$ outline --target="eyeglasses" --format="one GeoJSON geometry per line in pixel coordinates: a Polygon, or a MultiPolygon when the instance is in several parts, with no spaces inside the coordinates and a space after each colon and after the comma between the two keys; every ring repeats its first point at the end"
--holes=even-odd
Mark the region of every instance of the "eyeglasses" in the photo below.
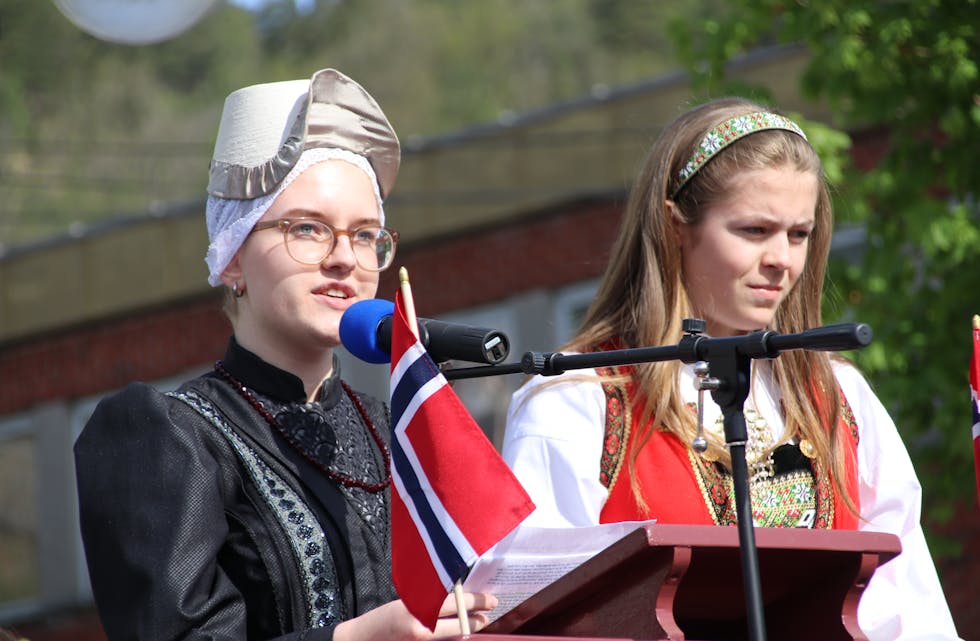
{"type": "Polygon", "coordinates": [[[389,267],[393,261],[399,232],[376,225],[364,225],[352,230],[340,230],[321,220],[308,218],[300,218],[290,219],[281,219],[257,223],[252,229],[252,233],[266,229],[276,228],[282,231],[287,253],[299,263],[311,265],[319,264],[333,252],[338,236],[347,236],[351,244],[357,265],[368,271],[379,272],[389,267]]]}

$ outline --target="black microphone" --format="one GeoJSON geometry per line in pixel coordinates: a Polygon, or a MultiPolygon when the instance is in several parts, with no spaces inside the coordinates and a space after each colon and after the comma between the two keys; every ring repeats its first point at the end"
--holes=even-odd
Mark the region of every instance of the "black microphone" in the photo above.
{"type": "MultiPolygon", "coordinates": [[[[503,361],[509,356],[509,340],[502,331],[422,318],[418,318],[419,339],[435,362],[458,360],[495,365],[503,361]]],[[[344,312],[340,322],[340,338],[345,348],[356,357],[370,363],[390,363],[391,339],[394,305],[390,300],[370,299],[355,303],[344,312]]]]}

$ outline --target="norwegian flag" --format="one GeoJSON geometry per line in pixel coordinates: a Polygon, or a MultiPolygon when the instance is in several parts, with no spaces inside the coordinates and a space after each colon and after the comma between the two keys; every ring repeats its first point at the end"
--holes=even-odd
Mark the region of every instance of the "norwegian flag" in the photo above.
{"type": "Polygon", "coordinates": [[[391,448],[393,484],[391,516],[392,574],[396,590],[410,612],[425,625],[434,631],[441,605],[457,580],[463,579],[476,559],[511,531],[535,508],[531,499],[449,385],[409,327],[400,291],[396,296],[391,345],[391,448]]]}
{"type": "Polygon", "coordinates": [[[980,503],[980,316],[973,316],[973,353],[970,366],[970,384],[972,400],[973,418],[972,432],[978,501],[980,503]]]}

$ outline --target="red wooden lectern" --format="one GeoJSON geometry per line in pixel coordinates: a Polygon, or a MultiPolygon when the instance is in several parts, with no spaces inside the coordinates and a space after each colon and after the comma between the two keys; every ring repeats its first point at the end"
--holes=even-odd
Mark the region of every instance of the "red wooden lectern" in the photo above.
{"type": "MultiPolygon", "coordinates": [[[[542,641],[561,637],[650,640],[685,640],[722,641],[747,639],[748,634],[737,528],[732,527],[663,525],[654,524],[638,529],[522,603],[475,636],[482,641],[518,640],[533,635],[542,641]]],[[[767,638],[771,641],[847,641],[867,639],[857,625],[857,603],[875,568],[901,552],[898,538],[890,534],[849,531],[759,528],[755,529],[767,638]]]]}

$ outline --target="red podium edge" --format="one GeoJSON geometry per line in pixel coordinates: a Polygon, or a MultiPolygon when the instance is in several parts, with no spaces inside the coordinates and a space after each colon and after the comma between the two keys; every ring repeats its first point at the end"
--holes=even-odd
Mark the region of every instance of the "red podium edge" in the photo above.
{"type": "MultiPolygon", "coordinates": [[[[687,638],[675,616],[678,592],[689,573],[692,560],[699,555],[738,556],[738,530],[733,527],[649,524],[640,527],[505,614],[478,635],[481,641],[508,641],[520,639],[551,641],[573,638],[586,640],[635,639],[682,641],[687,638]],[[588,601],[591,592],[609,584],[612,575],[625,571],[640,571],[644,585],[636,587],[647,595],[655,615],[645,626],[643,636],[618,636],[615,622],[622,613],[609,612],[604,624],[594,622],[601,612],[581,612],[569,617],[564,604],[588,601]]],[[[857,622],[857,606],[861,595],[876,568],[901,552],[899,539],[891,534],[870,532],[781,528],[755,528],[755,537],[760,559],[777,554],[802,552],[828,559],[845,560],[853,575],[839,580],[842,604],[839,612],[823,613],[831,625],[842,626],[846,633],[836,638],[866,639],[857,622]]]]}

